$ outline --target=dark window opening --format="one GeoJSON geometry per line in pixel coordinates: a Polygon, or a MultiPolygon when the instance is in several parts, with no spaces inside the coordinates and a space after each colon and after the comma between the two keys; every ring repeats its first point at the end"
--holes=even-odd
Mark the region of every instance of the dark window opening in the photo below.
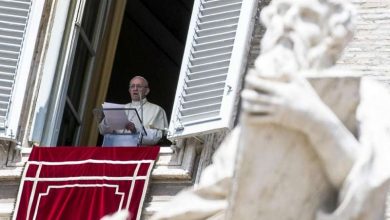
{"type": "Polygon", "coordinates": [[[149,0],[128,0],[124,16],[117,48],[111,77],[106,99],[108,102],[123,103],[127,103],[131,101],[128,91],[128,84],[130,79],[136,75],[143,75],[149,82],[151,91],[148,96],[148,100],[153,103],[160,105],[166,112],[169,121],[175,96],[176,89],[190,19],[192,11],[193,0],[167,0],[163,1],[149,0]]]}

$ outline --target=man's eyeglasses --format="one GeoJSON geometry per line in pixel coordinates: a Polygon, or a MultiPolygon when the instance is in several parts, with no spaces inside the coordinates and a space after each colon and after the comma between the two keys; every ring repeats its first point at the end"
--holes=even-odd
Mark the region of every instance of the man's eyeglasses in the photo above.
{"type": "Polygon", "coordinates": [[[132,89],[136,89],[147,88],[147,86],[146,86],[135,84],[131,85],[129,85],[129,88],[132,89]]]}

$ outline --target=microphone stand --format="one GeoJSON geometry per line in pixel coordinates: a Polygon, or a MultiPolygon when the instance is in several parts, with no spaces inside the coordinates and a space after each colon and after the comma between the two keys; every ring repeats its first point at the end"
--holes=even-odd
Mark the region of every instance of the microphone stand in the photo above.
{"type": "MultiPolygon", "coordinates": [[[[139,87],[138,90],[137,88],[140,99],[140,113],[141,123],[141,127],[145,126],[143,124],[143,101],[142,92],[141,94],[139,87]]],[[[138,146],[141,146],[142,145],[143,135],[143,128],[140,132],[140,134],[138,146]]]]}

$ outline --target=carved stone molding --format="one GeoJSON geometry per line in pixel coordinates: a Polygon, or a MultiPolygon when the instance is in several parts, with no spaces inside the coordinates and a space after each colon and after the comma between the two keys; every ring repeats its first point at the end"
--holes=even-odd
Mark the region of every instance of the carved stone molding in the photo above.
{"type": "Polygon", "coordinates": [[[175,151],[168,147],[161,147],[160,154],[159,158],[152,172],[152,178],[156,180],[186,180],[191,181],[194,168],[195,164],[196,153],[196,149],[199,144],[196,140],[192,139],[188,139],[179,144],[178,142],[179,150],[175,151]]]}

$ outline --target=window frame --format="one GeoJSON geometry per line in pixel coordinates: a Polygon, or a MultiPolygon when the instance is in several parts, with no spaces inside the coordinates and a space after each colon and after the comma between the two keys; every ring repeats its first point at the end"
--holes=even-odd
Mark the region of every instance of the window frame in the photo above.
{"type": "MultiPolygon", "coordinates": [[[[68,12],[65,19],[66,20],[64,26],[68,26],[64,33],[60,48],[53,48],[53,50],[57,49],[61,55],[56,62],[53,78],[51,85],[52,88],[48,90],[44,89],[42,90],[46,95],[46,100],[41,100],[40,102],[43,106],[44,115],[40,116],[38,106],[35,108],[34,127],[38,127],[38,133],[29,135],[32,141],[42,146],[56,146],[67,98],[67,91],[73,64],[73,59],[79,37],[82,38],[80,29],[86,0],[78,0],[73,6],[69,6],[68,12]]],[[[99,28],[94,31],[98,31],[99,37],[95,38],[91,42],[96,51],[101,34],[104,29],[105,17],[107,15],[107,11],[99,14],[98,21],[99,28]]],[[[86,74],[86,81],[83,86],[83,91],[87,91],[89,87],[89,82],[93,68],[93,62],[87,61],[89,62],[86,74]]],[[[80,102],[79,113],[83,116],[86,103],[87,95],[83,93],[80,102]]],[[[107,0],[103,0],[104,7],[109,8],[111,3],[107,0]]],[[[76,133],[79,135],[81,129],[77,129],[76,133]]],[[[78,136],[75,140],[78,142],[80,138],[78,136]]]]}
{"type": "Polygon", "coordinates": [[[41,65],[38,75],[44,80],[40,81],[37,90],[35,105],[32,116],[32,126],[29,128],[30,132],[27,140],[33,143],[40,143],[43,135],[44,129],[47,123],[46,117],[50,109],[48,107],[54,86],[54,82],[56,73],[57,63],[60,56],[63,38],[66,38],[66,25],[68,18],[68,14],[72,7],[70,1],[58,1],[53,9],[54,13],[49,16],[53,16],[50,20],[48,25],[53,27],[47,31],[51,33],[50,37],[42,48],[46,48],[43,59],[38,65],[41,65]]]}

